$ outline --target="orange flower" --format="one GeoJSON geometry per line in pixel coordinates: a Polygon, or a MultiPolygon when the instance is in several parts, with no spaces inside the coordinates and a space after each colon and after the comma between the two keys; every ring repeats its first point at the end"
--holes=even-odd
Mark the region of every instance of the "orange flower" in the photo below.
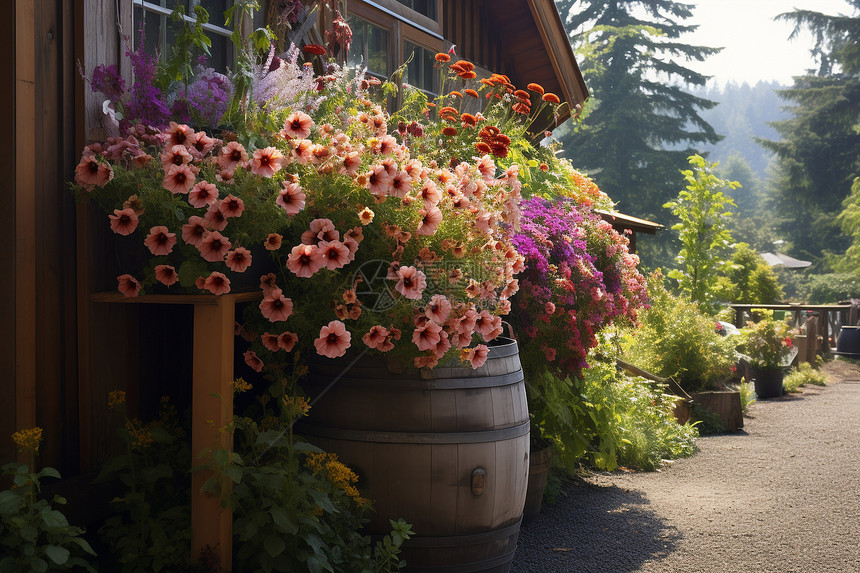
{"type": "Polygon", "coordinates": [[[475,98],[479,98],[479,97],[478,93],[473,89],[469,88],[463,90],[463,93],[470,96],[475,98]]]}
{"type": "Polygon", "coordinates": [[[463,96],[464,95],[460,92],[455,90],[449,93],[449,95],[454,96],[456,96],[462,98],[463,96]]]}
{"type": "Polygon", "coordinates": [[[477,75],[474,71],[470,71],[466,72],[463,72],[458,74],[460,78],[467,79],[474,79],[478,76],[477,75]]]}
{"type": "Polygon", "coordinates": [[[542,97],[543,101],[549,102],[550,103],[557,104],[561,103],[559,97],[551,92],[546,92],[542,97]]]}
{"type": "Polygon", "coordinates": [[[522,100],[530,102],[530,95],[526,92],[523,90],[516,90],[513,95],[519,99],[522,100]]]}
{"type": "Polygon", "coordinates": [[[512,108],[514,112],[525,115],[529,115],[530,111],[530,107],[525,105],[522,103],[514,104],[512,108]]]}
{"type": "Polygon", "coordinates": [[[479,152],[487,154],[491,152],[491,148],[490,147],[487,143],[483,142],[479,142],[475,144],[475,147],[479,152]]]}
{"type": "Polygon", "coordinates": [[[477,120],[474,115],[467,113],[463,113],[460,118],[464,125],[472,126],[476,126],[477,120]]]}
{"type": "Polygon", "coordinates": [[[449,126],[442,129],[442,134],[446,136],[456,136],[457,132],[456,128],[452,127],[449,126]]]}
{"type": "Polygon", "coordinates": [[[436,61],[440,62],[445,63],[450,61],[450,55],[449,55],[445,53],[437,53],[435,56],[436,61]]]}
{"type": "Polygon", "coordinates": [[[526,88],[537,93],[541,95],[544,95],[545,91],[543,87],[540,85],[536,83],[529,83],[526,88]]]}

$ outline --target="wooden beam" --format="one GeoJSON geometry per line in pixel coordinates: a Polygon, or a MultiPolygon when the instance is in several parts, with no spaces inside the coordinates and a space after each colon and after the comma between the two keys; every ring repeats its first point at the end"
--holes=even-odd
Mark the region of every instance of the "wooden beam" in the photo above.
{"type": "Polygon", "coordinates": [[[16,359],[15,374],[16,398],[16,427],[21,428],[36,426],[36,352],[37,344],[35,316],[36,308],[36,175],[38,171],[36,148],[36,37],[35,3],[31,0],[15,0],[15,33],[16,43],[19,48],[15,52],[15,101],[15,213],[16,229],[14,250],[16,359]]]}
{"type": "MultiPolygon", "coordinates": [[[[215,297],[217,304],[194,304],[193,374],[192,405],[192,465],[199,465],[198,455],[204,448],[232,450],[232,432],[224,430],[233,420],[232,386],[233,376],[235,306],[238,295],[228,295],[215,297]]],[[[202,550],[209,546],[220,556],[221,567],[229,570],[232,560],[232,514],[230,508],[221,506],[221,498],[208,496],[202,492],[203,484],[214,474],[209,471],[194,471],[192,475],[191,506],[192,520],[192,560],[198,559],[202,550]]],[[[222,497],[230,496],[230,481],[222,477],[222,497]]]]}

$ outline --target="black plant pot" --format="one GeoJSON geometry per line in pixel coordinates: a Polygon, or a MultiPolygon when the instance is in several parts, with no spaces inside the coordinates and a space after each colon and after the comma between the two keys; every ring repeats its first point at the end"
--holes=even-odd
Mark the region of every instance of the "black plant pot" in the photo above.
{"type": "Polygon", "coordinates": [[[764,399],[778,397],[783,394],[783,386],[784,370],[780,369],[766,369],[752,368],[751,372],[754,382],[755,391],[757,398],[764,399]]]}

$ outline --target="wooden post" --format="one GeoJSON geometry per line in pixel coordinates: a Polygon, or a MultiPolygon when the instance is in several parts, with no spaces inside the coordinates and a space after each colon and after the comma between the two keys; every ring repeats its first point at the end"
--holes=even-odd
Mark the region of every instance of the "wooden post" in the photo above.
{"type": "MultiPolygon", "coordinates": [[[[194,317],[192,415],[192,466],[199,464],[198,454],[205,448],[232,450],[232,433],[225,428],[233,419],[232,385],[233,377],[235,301],[235,295],[225,295],[217,298],[217,304],[194,304],[194,317]]],[[[202,490],[204,483],[214,474],[209,470],[192,472],[191,510],[192,514],[192,560],[198,559],[202,550],[209,546],[220,556],[221,567],[229,571],[232,561],[232,514],[230,508],[221,506],[221,498],[207,496],[202,490]]],[[[225,479],[222,484],[222,497],[230,494],[230,481],[225,479]]]]}
{"type": "Polygon", "coordinates": [[[807,342],[805,355],[803,359],[810,364],[814,364],[816,359],[818,344],[818,318],[812,316],[806,321],[807,342]]]}

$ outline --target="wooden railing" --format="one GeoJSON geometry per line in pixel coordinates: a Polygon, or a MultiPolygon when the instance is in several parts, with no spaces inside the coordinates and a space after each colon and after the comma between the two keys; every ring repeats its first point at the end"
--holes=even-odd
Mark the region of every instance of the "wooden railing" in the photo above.
{"type": "Polygon", "coordinates": [[[794,313],[794,324],[799,327],[812,312],[819,317],[819,331],[828,347],[834,346],[842,325],[856,324],[857,318],[857,309],[850,304],[733,304],[729,305],[736,311],[735,325],[740,328],[745,324],[744,315],[755,309],[764,309],[794,313]]]}

